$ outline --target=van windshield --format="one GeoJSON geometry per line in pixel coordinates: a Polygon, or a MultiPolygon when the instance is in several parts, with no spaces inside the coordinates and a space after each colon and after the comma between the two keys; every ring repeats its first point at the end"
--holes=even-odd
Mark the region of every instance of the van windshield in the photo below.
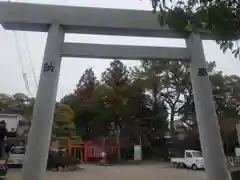
{"type": "Polygon", "coordinates": [[[193,157],[202,157],[202,153],[199,151],[193,151],[192,153],[193,157]]]}

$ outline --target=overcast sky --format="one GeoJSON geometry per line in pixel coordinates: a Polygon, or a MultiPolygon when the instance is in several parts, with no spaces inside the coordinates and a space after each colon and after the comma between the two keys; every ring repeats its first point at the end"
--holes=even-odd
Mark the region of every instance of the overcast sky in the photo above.
{"type": "MultiPolygon", "coordinates": [[[[12,31],[6,31],[0,26],[0,65],[1,69],[0,74],[0,93],[5,93],[12,94],[18,92],[23,92],[30,96],[25,87],[22,75],[22,70],[26,73],[32,96],[35,96],[37,87],[34,81],[34,76],[32,72],[33,68],[38,82],[40,70],[46,39],[46,33],[26,32],[18,32],[14,34],[12,31]]],[[[65,95],[72,92],[85,69],[91,67],[95,70],[97,76],[100,77],[101,74],[109,65],[110,60],[90,59],[83,59],[63,58],[62,67],[60,75],[60,79],[57,98],[58,100],[65,95]]],[[[76,42],[110,44],[140,45],[159,46],[175,46],[184,47],[185,45],[183,40],[152,38],[123,37],[109,36],[85,35],[66,35],[66,41],[72,42],[76,42]]],[[[101,0],[18,0],[18,2],[40,3],[47,4],[55,4],[79,6],[98,7],[128,9],[151,10],[150,0],[101,0]]],[[[234,58],[231,53],[222,54],[215,42],[211,41],[204,41],[204,48],[207,61],[216,61],[217,65],[217,69],[222,71],[226,74],[236,74],[240,76],[240,60],[234,58]]],[[[133,66],[140,63],[137,61],[122,61],[128,66],[133,66]]]]}

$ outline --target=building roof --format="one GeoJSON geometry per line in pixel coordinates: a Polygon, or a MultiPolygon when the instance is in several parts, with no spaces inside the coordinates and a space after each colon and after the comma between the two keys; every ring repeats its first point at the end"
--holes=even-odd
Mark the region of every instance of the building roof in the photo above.
{"type": "Polygon", "coordinates": [[[3,111],[4,112],[0,112],[0,116],[22,116],[16,113],[14,113],[3,111]]]}
{"type": "Polygon", "coordinates": [[[19,114],[15,113],[14,113],[0,112],[0,117],[4,117],[2,116],[7,117],[5,116],[10,117],[20,117],[20,121],[23,122],[28,122],[30,121],[23,116],[19,114]]]}

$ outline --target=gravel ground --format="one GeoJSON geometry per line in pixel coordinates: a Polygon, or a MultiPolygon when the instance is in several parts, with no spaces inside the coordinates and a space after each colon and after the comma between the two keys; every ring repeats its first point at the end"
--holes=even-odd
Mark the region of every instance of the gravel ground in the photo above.
{"type": "MultiPolygon", "coordinates": [[[[84,169],[72,172],[47,172],[47,180],[80,180],[78,179],[85,180],[124,180],[144,180],[148,179],[155,180],[205,180],[205,171],[195,171],[183,169],[175,169],[166,164],[152,164],[150,165],[127,165],[123,166],[119,165],[109,166],[85,165],[80,166],[84,169]]],[[[21,174],[20,170],[16,169],[10,169],[6,180],[21,180],[21,174]]]]}

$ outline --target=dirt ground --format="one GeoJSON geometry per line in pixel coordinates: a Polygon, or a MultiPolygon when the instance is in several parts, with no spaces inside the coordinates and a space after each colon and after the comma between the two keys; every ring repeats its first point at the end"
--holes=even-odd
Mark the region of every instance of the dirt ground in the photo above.
{"type": "MultiPolygon", "coordinates": [[[[84,169],[72,172],[47,172],[47,180],[80,180],[78,179],[85,180],[147,180],[145,179],[157,180],[205,180],[205,171],[195,171],[184,169],[175,169],[167,164],[152,164],[150,165],[128,165],[122,166],[118,165],[110,166],[86,165],[80,166],[84,169]]],[[[5,180],[21,180],[21,173],[19,169],[10,169],[8,176],[5,180]]]]}

